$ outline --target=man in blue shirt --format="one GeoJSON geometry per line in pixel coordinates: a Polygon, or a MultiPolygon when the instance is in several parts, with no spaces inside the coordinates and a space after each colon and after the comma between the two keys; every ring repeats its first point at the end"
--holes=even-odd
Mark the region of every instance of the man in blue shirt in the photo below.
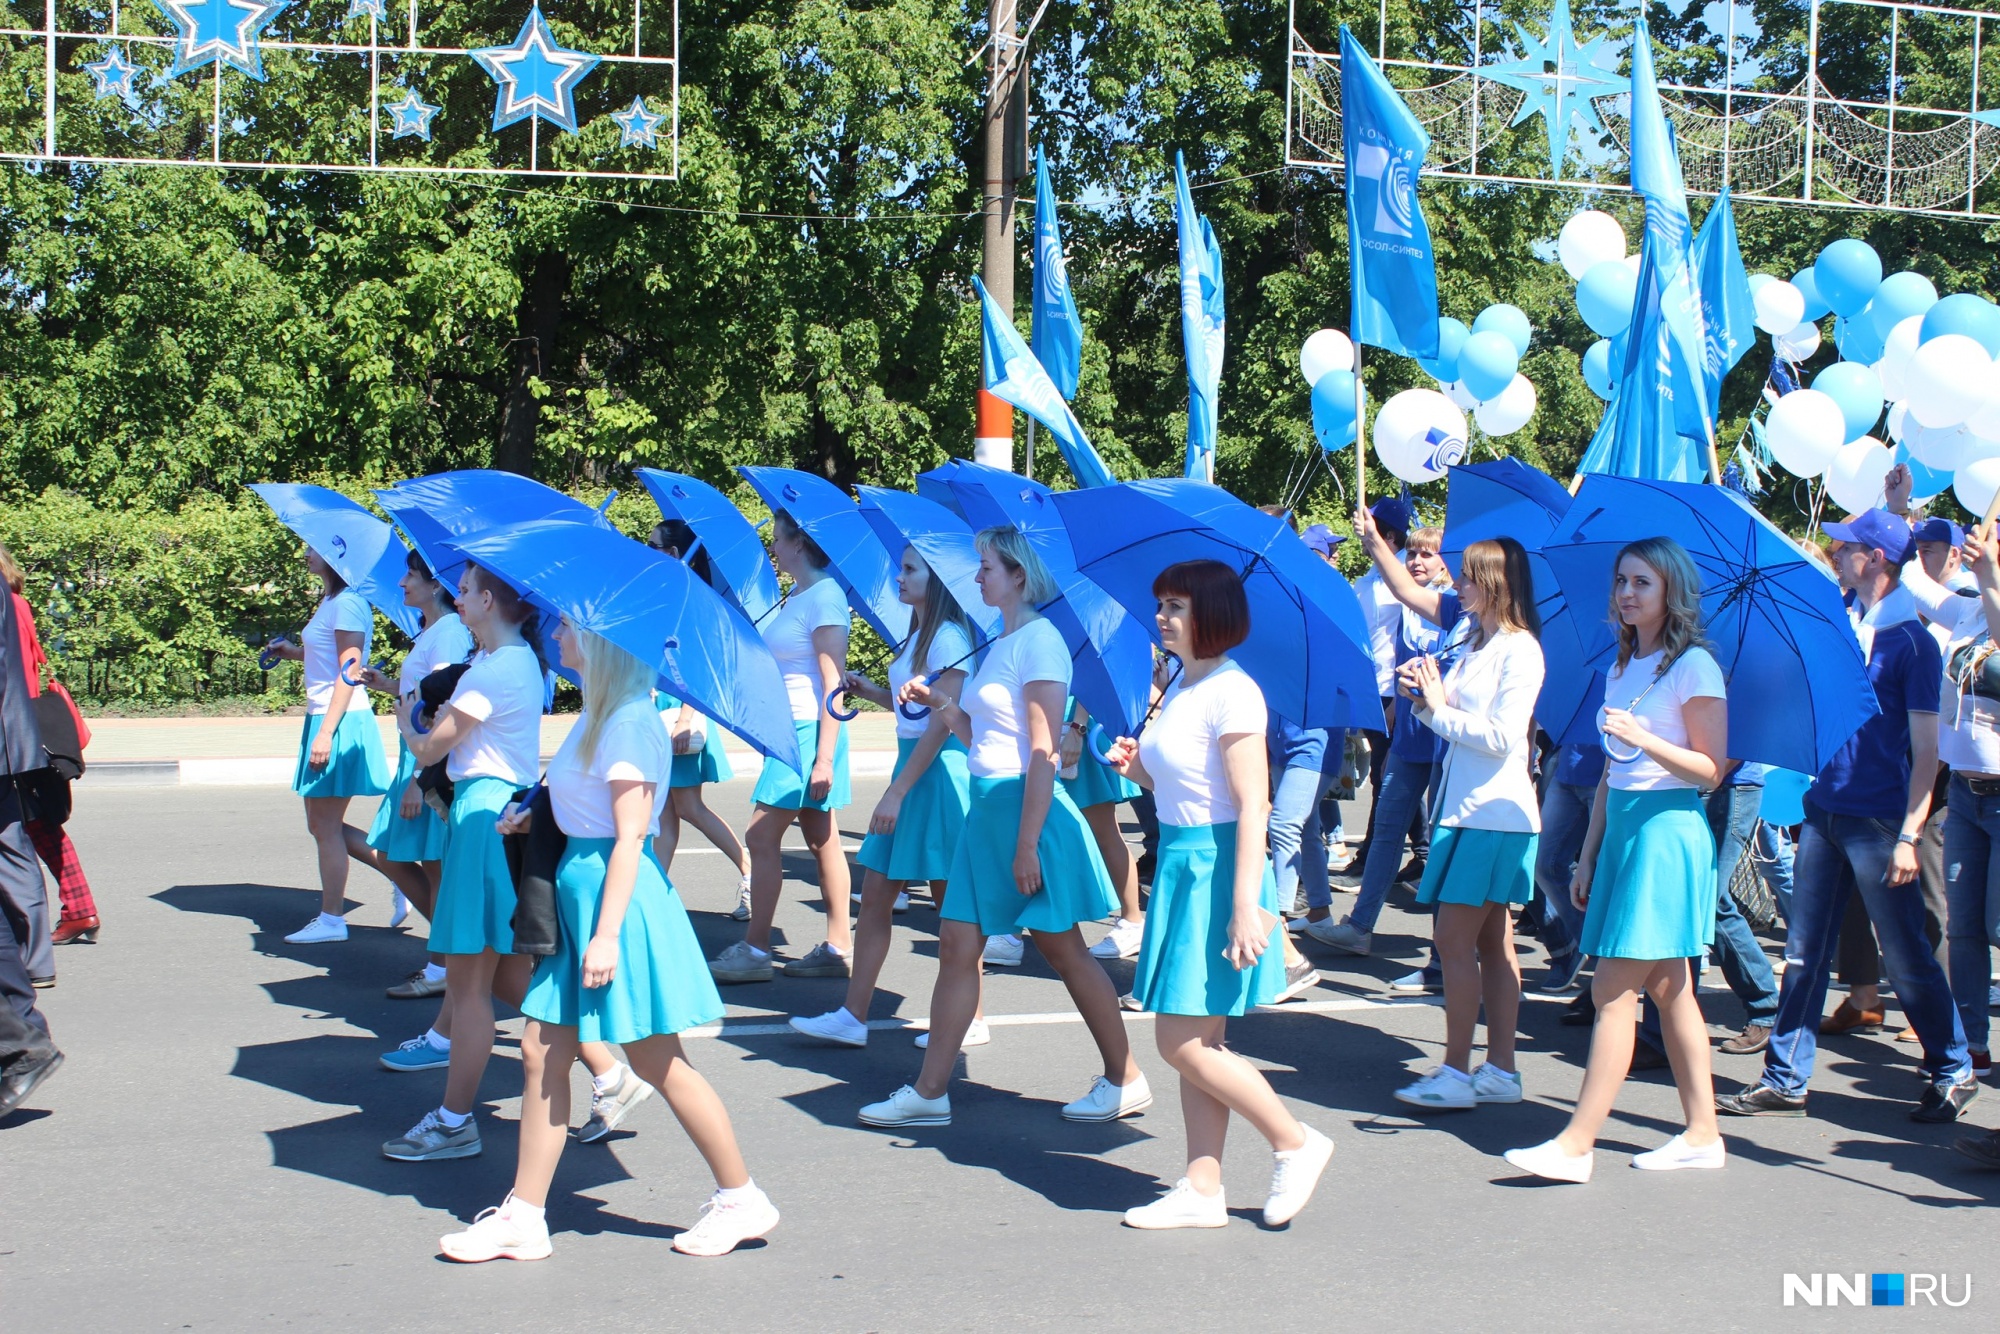
{"type": "Polygon", "coordinates": [[[1915,552],[1907,522],[1878,508],[1823,529],[1836,542],[1835,567],[1842,586],[1853,594],[1856,631],[1866,655],[1868,676],[1880,710],[1827,763],[1805,799],[1805,824],[1796,857],[1790,956],[1761,1082],[1741,1093],[1717,1096],[1719,1110],[1740,1115],[1803,1116],[1832,960],[1849,894],[1860,893],[1878,933],[1885,964],[1902,1006],[1922,1045],[1926,1091],[1911,1116],[1920,1122],[1951,1123],[1977,1094],[1964,1032],[1945,976],[1925,936],[1917,847],[1925,826],[1936,772],[1942,663],[1937,643],[1918,620],[1914,599],[1900,586],[1901,567],[1915,552]]]}

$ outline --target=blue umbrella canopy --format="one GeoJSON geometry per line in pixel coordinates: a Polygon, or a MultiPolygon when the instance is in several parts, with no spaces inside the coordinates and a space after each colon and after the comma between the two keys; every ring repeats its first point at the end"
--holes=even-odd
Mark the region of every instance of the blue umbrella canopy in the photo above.
{"type": "Polygon", "coordinates": [[[890,554],[849,497],[830,482],[798,470],[756,466],[739,466],[737,470],[773,511],[786,510],[829,558],[829,571],[847,594],[850,605],[890,644],[899,644],[909,633],[911,612],[900,600],[897,585],[900,551],[890,554]]]}
{"type": "Polygon", "coordinates": [[[1473,542],[1507,536],[1517,539],[1527,551],[1536,602],[1542,625],[1541,643],[1548,668],[1536,708],[1537,721],[1560,744],[1578,744],[1596,735],[1596,713],[1602,702],[1602,671],[1615,647],[1615,636],[1598,602],[1588,605],[1577,615],[1541,552],[1549,536],[1571,507],[1570,492],[1544,473],[1509,457],[1493,461],[1454,466],[1449,473],[1447,513],[1442,552],[1455,577],[1460,573],[1463,550],[1473,542]]]}
{"type": "Polygon", "coordinates": [[[421,630],[421,611],[405,604],[399,583],[406,569],[407,550],[392,526],[355,501],[331,489],[315,485],[263,483],[249,486],[269,505],[278,519],[326,562],[352,590],[362,595],[404,633],[413,637],[421,630]]]}
{"type": "Polygon", "coordinates": [[[1703,624],[1718,662],[1728,679],[1729,757],[1815,774],[1878,709],[1861,650],[1834,579],[1738,495],[1720,486],[1588,474],[1568,512],[1543,545],[1543,554],[1573,607],[1609,607],[1617,552],[1631,540],[1670,537],[1689,553],[1702,580],[1703,624]]]}
{"type": "Polygon", "coordinates": [[[1153,581],[1164,568],[1179,561],[1206,559],[1221,562],[1241,574],[1250,609],[1250,636],[1230,655],[1257,682],[1273,712],[1306,728],[1378,725],[1381,711],[1365,618],[1352,587],[1279,518],[1265,514],[1210,483],[1183,479],[1154,479],[1054,494],[1053,502],[1068,531],[1080,572],[1117,599],[1138,623],[1155,629],[1153,581]]]}
{"type": "Polygon", "coordinates": [[[957,471],[960,461],[948,460],[944,465],[916,476],[916,494],[937,504],[964,519],[965,515],[956,494],[950,486],[950,479],[957,471]]]}
{"type": "Polygon", "coordinates": [[[468,558],[502,576],[546,612],[562,616],[656,667],[657,688],[685,701],[762,752],[803,773],[779,665],[752,626],[684,564],[607,528],[556,520],[541,520],[487,529],[460,537],[458,546],[468,558]]]}
{"type": "Polygon", "coordinates": [[[940,578],[985,640],[1001,634],[1001,617],[983,601],[977,583],[979,557],[972,531],[959,515],[916,494],[860,485],[856,489],[860,511],[884,545],[900,562],[902,547],[912,546],[935,577],[940,578]]]}
{"type": "Polygon", "coordinates": [[[635,471],[665,517],[681,519],[693,529],[708,554],[718,592],[757,624],[779,603],[779,587],[763,542],[756,528],[719,489],[689,475],[641,467],[635,471]]]}
{"type": "Polygon", "coordinates": [[[1016,474],[962,461],[952,465],[946,479],[973,529],[1007,525],[1018,528],[1034,547],[1058,585],[1061,597],[1041,609],[1063,636],[1075,663],[1071,691],[1107,733],[1135,734],[1149,706],[1154,645],[1149,625],[1134,619],[1120,602],[1079,571],[1070,538],[1057,513],[1050,488],[1016,474]]]}

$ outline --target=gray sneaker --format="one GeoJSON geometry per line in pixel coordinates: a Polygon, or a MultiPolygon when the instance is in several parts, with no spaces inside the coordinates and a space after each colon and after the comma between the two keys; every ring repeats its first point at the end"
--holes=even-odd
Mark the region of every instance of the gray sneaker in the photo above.
{"type": "Polygon", "coordinates": [[[1321,980],[1318,970],[1307,960],[1301,958],[1295,966],[1287,966],[1285,984],[1273,1003],[1281,1003],[1314,990],[1321,980]]]}
{"type": "Polygon", "coordinates": [[[1317,922],[1308,922],[1304,929],[1305,934],[1321,943],[1350,954],[1365,957],[1372,953],[1372,933],[1360,930],[1352,925],[1348,918],[1344,917],[1337,923],[1328,918],[1317,922]]]}
{"type": "Polygon", "coordinates": [[[752,899],[750,882],[748,876],[740,880],[738,902],[729,915],[732,921],[748,921],[752,915],[752,899]]]}
{"type": "Polygon", "coordinates": [[[786,963],[782,970],[787,977],[804,978],[837,977],[845,978],[850,976],[851,970],[848,958],[825,941],[817,945],[803,958],[786,963]]]}
{"type": "Polygon", "coordinates": [[[621,1082],[611,1094],[593,1094],[589,1118],[576,1135],[579,1143],[592,1143],[602,1140],[618,1128],[628,1114],[654,1092],[653,1086],[640,1079],[628,1067],[622,1071],[621,1082]]]}
{"type": "Polygon", "coordinates": [[[386,1142],[382,1147],[383,1155],[394,1160],[412,1162],[451,1159],[478,1156],[483,1150],[475,1117],[470,1117],[455,1130],[446,1128],[433,1109],[403,1136],[386,1142]]]}
{"type": "Polygon", "coordinates": [[[420,968],[403,981],[386,989],[386,998],[402,1000],[424,999],[441,996],[445,993],[446,983],[443,978],[432,980],[427,978],[425,970],[420,968]]]}
{"type": "Polygon", "coordinates": [[[730,946],[708,964],[715,982],[726,984],[769,982],[776,973],[770,954],[757,951],[745,941],[739,941],[730,946]]]}

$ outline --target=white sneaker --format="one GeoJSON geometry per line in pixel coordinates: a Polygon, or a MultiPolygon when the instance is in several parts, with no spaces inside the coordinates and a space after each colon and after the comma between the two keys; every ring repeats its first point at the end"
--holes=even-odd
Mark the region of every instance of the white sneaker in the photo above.
{"type": "Polygon", "coordinates": [[[631,1111],[653,1094],[653,1086],[638,1078],[629,1068],[622,1067],[621,1082],[608,1094],[593,1093],[589,1117],[577,1136],[579,1143],[594,1143],[605,1138],[619,1127],[631,1111]]]}
{"type": "MultiPolygon", "coordinates": [[[[991,1041],[990,1029],[985,1019],[975,1018],[970,1024],[963,1040],[960,1044],[961,1048],[988,1045],[991,1041]]],[[[928,1049],[931,1034],[927,1030],[915,1036],[914,1045],[921,1049],[928,1049]]]]}
{"type": "Polygon", "coordinates": [[[1632,1160],[1632,1167],[1652,1171],[1666,1171],[1686,1169],[1722,1169],[1726,1164],[1726,1151],[1721,1138],[1711,1145],[1698,1148],[1687,1145],[1683,1135],[1676,1135],[1660,1148],[1635,1155],[1632,1160]]]}
{"type": "Polygon", "coordinates": [[[1394,1096],[1400,1102],[1429,1110],[1466,1110],[1477,1106],[1477,1101],[1471,1077],[1441,1064],[1435,1071],[1413,1083],[1395,1091],[1394,1096]]]}
{"type": "Polygon", "coordinates": [[[987,938],[982,955],[982,962],[989,965],[1004,967],[1019,967],[1023,962],[1024,943],[1019,935],[1000,935],[987,938]]]}
{"type": "Polygon", "coordinates": [[[935,1099],[927,1099],[918,1094],[913,1086],[905,1085],[894,1092],[887,1100],[863,1106],[857,1115],[863,1124],[884,1127],[925,1126],[950,1125],[951,1115],[948,1093],[935,1099]]]}
{"type": "Polygon", "coordinates": [[[740,880],[738,900],[736,905],[729,915],[732,921],[748,921],[752,915],[751,904],[751,885],[749,876],[745,876],[740,880]]]}
{"type": "Polygon", "coordinates": [[[1296,1216],[1306,1205],[1334,1152],[1334,1143],[1321,1133],[1308,1126],[1304,1128],[1307,1142],[1297,1150],[1275,1153],[1272,1181],[1263,1216],[1264,1225],[1271,1227],[1282,1226],[1296,1216]]]}
{"type": "Polygon", "coordinates": [[[1434,983],[1421,969],[1393,980],[1388,986],[1392,992],[1402,994],[1414,994],[1437,993],[1442,991],[1441,979],[1434,983]]]}
{"type": "Polygon", "coordinates": [[[408,916],[411,910],[410,902],[400,889],[392,889],[392,914],[389,926],[393,929],[401,926],[408,916]]]}
{"type": "Polygon", "coordinates": [[[1513,1104],[1523,1102],[1524,1092],[1523,1082],[1518,1072],[1510,1073],[1488,1063],[1481,1063],[1471,1075],[1471,1086],[1475,1101],[1482,1104],[1513,1104]]]}
{"type": "Polygon", "coordinates": [[[1122,1218],[1126,1226],[1144,1230],[1163,1230],[1183,1228],[1222,1228],[1229,1222],[1224,1192],[1220,1189],[1212,1196],[1204,1195],[1194,1189],[1186,1178],[1181,1178],[1165,1196],[1153,1202],[1127,1210],[1122,1218]]]}
{"type": "Polygon", "coordinates": [[[537,1260],[549,1257],[552,1249],[545,1218],[529,1218],[515,1211],[516,1202],[511,1195],[501,1205],[483,1210],[465,1231],[444,1236],[439,1241],[440,1250],[449,1259],[465,1263],[477,1263],[502,1258],[518,1260],[537,1260]]]}
{"type": "Polygon", "coordinates": [[[1142,1073],[1132,1083],[1123,1086],[1115,1085],[1102,1075],[1094,1077],[1091,1087],[1083,1097],[1062,1107],[1061,1114],[1066,1119],[1081,1122],[1108,1122],[1139,1113],[1152,1105],[1153,1096],[1142,1073]]]}
{"type": "Polygon", "coordinates": [[[711,1257],[727,1254],[745,1241],[759,1239],[775,1228],[780,1220],[779,1213],[762,1191],[751,1188],[744,1199],[732,1203],[724,1201],[721,1190],[703,1205],[698,1223],[673,1238],[673,1249],[692,1256],[711,1257]]]}
{"type": "Polygon", "coordinates": [[[284,937],[286,943],[301,944],[343,942],[348,939],[348,930],[344,918],[334,917],[322,913],[317,915],[302,928],[284,937]]]}
{"type": "Polygon", "coordinates": [[[1131,958],[1136,956],[1140,949],[1144,931],[1143,922],[1132,922],[1121,916],[1115,917],[1110,930],[1106,936],[1090,948],[1089,952],[1092,956],[1102,960],[1131,958]]]}
{"type": "Polygon", "coordinates": [[[797,1016],[789,1019],[789,1027],[803,1035],[840,1045],[859,1048],[867,1046],[869,1031],[865,1023],[855,1018],[843,1006],[816,1017],[797,1016]]]}
{"type": "Polygon", "coordinates": [[[1556,1141],[1552,1140],[1533,1147],[1509,1150],[1504,1153],[1505,1160],[1521,1171],[1551,1180],[1580,1184],[1587,1183],[1591,1177],[1594,1164],[1594,1153],[1572,1156],[1565,1152],[1556,1141]]]}

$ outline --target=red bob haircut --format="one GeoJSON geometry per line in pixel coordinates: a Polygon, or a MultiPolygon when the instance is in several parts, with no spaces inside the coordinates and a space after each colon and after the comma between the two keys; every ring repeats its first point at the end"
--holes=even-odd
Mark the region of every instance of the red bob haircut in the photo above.
{"type": "Polygon", "coordinates": [[[1250,613],[1240,576],[1229,566],[1214,560],[1192,560],[1169,565],[1155,580],[1151,589],[1155,597],[1177,596],[1188,600],[1192,618],[1193,651],[1197,659],[1219,657],[1246,640],[1250,627],[1250,613]]]}

